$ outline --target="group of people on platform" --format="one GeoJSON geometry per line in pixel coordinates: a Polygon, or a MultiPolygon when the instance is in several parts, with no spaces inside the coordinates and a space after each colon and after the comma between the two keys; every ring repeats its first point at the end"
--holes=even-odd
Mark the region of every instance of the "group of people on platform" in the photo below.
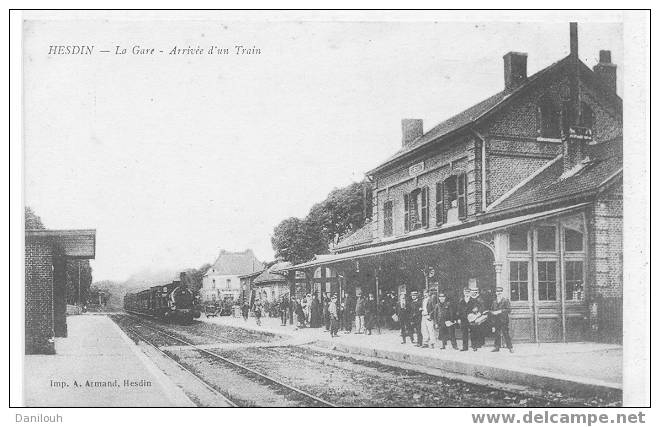
{"type": "MultiPolygon", "coordinates": [[[[457,301],[452,301],[445,292],[424,290],[421,294],[417,291],[400,294],[398,300],[392,292],[382,296],[378,306],[373,293],[368,293],[366,299],[360,291],[354,296],[347,293],[340,303],[336,294],[326,293],[320,296],[309,294],[289,300],[288,296],[283,296],[279,302],[280,319],[283,326],[287,324],[290,309],[298,328],[317,328],[324,327],[334,337],[338,336],[340,324],[345,333],[367,334],[371,336],[373,329],[383,327],[400,330],[403,345],[409,338],[411,343],[421,347],[433,348],[439,343],[444,350],[449,342],[453,348],[458,350],[457,335],[461,337],[462,345],[461,351],[467,351],[470,347],[475,351],[484,346],[486,336],[493,332],[495,337],[494,351],[499,351],[503,344],[513,353],[513,349],[509,329],[510,301],[503,295],[503,288],[497,287],[496,296],[490,303],[481,297],[478,288],[464,288],[462,297],[457,301]]],[[[258,306],[253,308],[257,323],[260,324],[261,311],[258,306]]],[[[247,319],[249,306],[243,305],[243,316],[247,319]]]]}
{"type": "Polygon", "coordinates": [[[417,291],[412,291],[409,300],[404,294],[399,299],[395,314],[400,325],[402,340],[402,344],[406,344],[406,338],[410,338],[411,342],[415,344],[414,338],[415,334],[417,338],[416,346],[434,348],[439,340],[442,345],[441,349],[445,349],[449,341],[454,349],[458,349],[457,340],[457,331],[461,336],[462,346],[461,351],[467,351],[470,345],[474,351],[484,346],[485,338],[490,330],[495,333],[494,352],[499,351],[502,345],[502,340],[511,353],[513,348],[509,330],[510,301],[503,295],[503,290],[500,286],[496,290],[496,296],[489,305],[481,298],[479,289],[464,288],[462,297],[458,302],[450,301],[445,292],[434,293],[424,290],[421,300],[417,291]]]}

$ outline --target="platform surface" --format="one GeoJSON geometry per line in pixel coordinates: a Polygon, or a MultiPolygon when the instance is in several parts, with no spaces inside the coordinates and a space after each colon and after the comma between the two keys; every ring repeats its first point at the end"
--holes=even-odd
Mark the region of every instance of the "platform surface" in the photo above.
{"type": "Polygon", "coordinates": [[[156,367],[110,318],[104,315],[80,315],[67,317],[68,337],[55,339],[56,355],[25,355],[24,360],[24,404],[29,407],[135,407],[194,406],[181,389],[156,367]]]}

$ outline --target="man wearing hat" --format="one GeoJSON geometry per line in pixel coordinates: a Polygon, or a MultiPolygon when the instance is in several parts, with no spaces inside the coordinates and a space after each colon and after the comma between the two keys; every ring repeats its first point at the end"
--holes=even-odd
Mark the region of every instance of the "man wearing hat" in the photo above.
{"type": "Polygon", "coordinates": [[[434,348],[436,342],[434,324],[434,316],[436,305],[434,298],[429,292],[428,290],[424,290],[423,295],[421,318],[421,330],[423,338],[423,346],[434,348]]]}
{"type": "Polygon", "coordinates": [[[410,310],[409,314],[410,316],[411,336],[412,338],[412,334],[416,334],[417,338],[417,346],[421,347],[422,345],[421,324],[422,320],[422,303],[419,298],[419,295],[417,291],[412,291],[411,294],[410,310]]]}
{"type": "Polygon", "coordinates": [[[461,329],[462,345],[461,351],[467,351],[469,346],[469,327],[468,314],[470,314],[476,302],[472,299],[470,289],[466,287],[463,290],[463,298],[458,302],[457,313],[458,323],[461,329]]]}
{"type": "Polygon", "coordinates": [[[504,336],[505,343],[510,352],[513,353],[513,348],[509,331],[509,324],[510,302],[508,298],[504,297],[502,287],[496,287],[496,299],[492,302],[490,314],[494,320],[495,334],[495,343],[493,352],[499,352],[501,345],[501,338],[504,336]]]}
{"type": "Polygon", "coordinates": [[[434,319],[438,327],[438,337],[442,342],[442,349],[445,349],[447,340],[449,338],[454,349],[458,349],[455,333],[455,325],[457,322],[456,310],[453,304],[448,300],[445,292],[441,291],[438,295],[438,304],[436,305],[434,319]]]}
{"type": "Polygon", "coordinates": [[[328,305],[328,313],[330,324],[330,329],[331,337],[338,337],[339,321],[339,314],[337,304],[337,296],[336,294],[332,296],[328,305]]]}

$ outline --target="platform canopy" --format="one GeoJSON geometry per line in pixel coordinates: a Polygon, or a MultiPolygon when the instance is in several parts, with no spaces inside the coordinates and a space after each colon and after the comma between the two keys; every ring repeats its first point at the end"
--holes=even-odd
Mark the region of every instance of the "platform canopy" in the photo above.
{"type": "Polygon", "coordinates": [[[39,239],[50,240],[58,249],[62,251],[62,254],[70,258],[87,259],[95,259],[95,253],[96,230],[92,229],[65,230],[35,229],[25,230],[26,240],[31,239],[39,239]]]}
{"type": "Polygon", "coordinates": [[[476,236],[485,233],[565,213],[584,207],[587,203],[549,210],[486,223],[477,224],[459,229],[449,230],[443,233],[426,234],[415,238],[409,238],[388,243],[381,243],[376,245],[352,251],[342,253],[318,255],[313,260],[303,263],[278,269],[272,271],[284,273],[288,271],[299,270],[351,260],[419,248],[450,241],[476,236]]]}

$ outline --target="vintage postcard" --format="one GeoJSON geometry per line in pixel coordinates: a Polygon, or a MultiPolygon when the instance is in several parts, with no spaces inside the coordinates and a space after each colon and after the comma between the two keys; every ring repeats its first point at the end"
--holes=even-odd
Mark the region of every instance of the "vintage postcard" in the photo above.
{"type": "Polygon", "coordinates": [[[20,312],[11,313],[22,329],[22,407],[349,407],[538,408],[577,407],[616,408],[648,405],[649,300],[631,307],[634,298],[648,296],[648,284],[625,272],[648,273],[648,240],[633,238],[642,252],[627,256],[628,224],[646,229],[649,204],[634,195],[644,191],[645,162],[634,162],[650,148],[646,123],[632,117],[650,101],[642,70],[648,44],[644,12],[540,12],[508,13],[420,11],[242,11],[34,11],[21,13],[23,228],[24,281],[20,312]],[[633,48],[625,37],[630,30],[640,38],[633,48]]]}

